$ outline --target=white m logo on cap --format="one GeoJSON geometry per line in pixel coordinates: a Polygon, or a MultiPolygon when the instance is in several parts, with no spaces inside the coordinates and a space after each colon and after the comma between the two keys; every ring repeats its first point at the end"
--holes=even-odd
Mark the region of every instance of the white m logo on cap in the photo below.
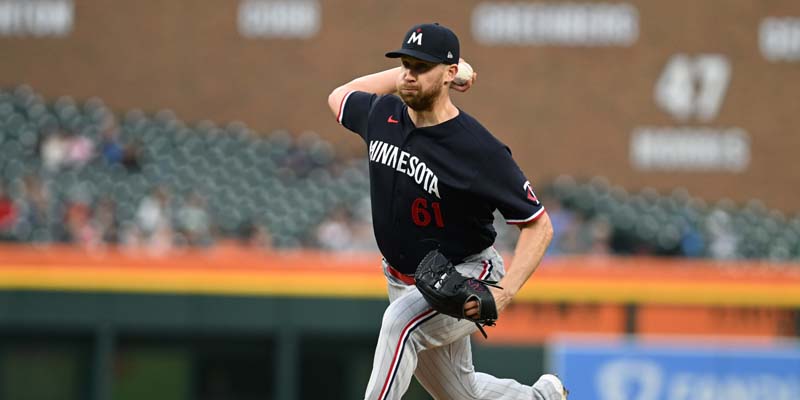
{"type": "Polygon", "coordinates": [[[417,45],[422,45],[422,33],[420,32],[412,32],[407,42],[409,44],[414,41],[417,45]]]}

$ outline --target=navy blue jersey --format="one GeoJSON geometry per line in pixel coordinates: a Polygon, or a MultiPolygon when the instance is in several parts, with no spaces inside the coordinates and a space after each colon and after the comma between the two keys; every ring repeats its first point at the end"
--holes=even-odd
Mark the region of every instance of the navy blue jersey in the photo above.
{"type": "Polygon", "coordinates": [[[545,211],[536,197],[528,180],[512,158],[510,150],[472,117],[460,110],[458,116],[435,126],[416,128],[409,116],[406,105],[395,95],[380,96],[364,92],[354,91],[347,94],[341,104],[337,119],[342,125],[361,136],[368,146],[373,227],[379,248],[389,264],[402,273],[413,274],[419,262],[429,250],[437,247],[454,262],[493,245],[496,235],[493,225],[493,212],[498,209],[509,224],[520,224],[533,221],[545,211]]]}

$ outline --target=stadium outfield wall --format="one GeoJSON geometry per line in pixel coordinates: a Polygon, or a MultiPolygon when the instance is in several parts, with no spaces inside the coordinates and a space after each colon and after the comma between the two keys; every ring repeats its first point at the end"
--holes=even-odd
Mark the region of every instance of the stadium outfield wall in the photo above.
{"type": "MultiPolygon", "coordinates": [[[[516,296],[515,306],[506,313],[505,322],[494,329],[499,340],[520,343],[538,343],[553,332],[640,333],[672,333],[787,336],[797,335],[794,310],[800,309],[800,268],[794,264],[738,261],[734,262],[640,257],[569,257],[547,257],[533,277],[516,296]],[[760,310],[756,315],[746,310],[760,310]]],[[[30,296],[47,292],[145,295],[245,297],[311,301],[333,299],[350,301],[383,302],[386,298],[385,279],[379,269],[380,256],[375,253],[351,253],[335,254],[313,251],[268,252],[224,244],[208,250],[184,250],[155,257],[139,253],[129,253],[109,249],[93,252],[69,246],[50,246],[45,248],[23,245],[5,245],[0,248],[0,292],[26,292],[30,296]]],[[[15,318],[14,309],[8,309],[6,316],[15,318]]]]}
{"type": "MultiPolygon", "coordinates": [[[[44,399],[55,390],[62,399],[188,399],[225,389],[227,396],[270,398],[279,400],[359,397],[369,374],[372,347],[387,300],[378,254],[331,254],[302,251],[273,253],[222,244],[212,249],[182,251],[156,257],[110,250],[88,252],[74,247],[0,246],[0,354],[0,395],[15,399],[21,393],[44,399]],[[216,388],[205,383],[220,382],[216,388]]],[[[494,327],[489,330],[489,341],[475,336],[475,364],[479,369],[525,382],[548,369],[549,343],[566,333],[603,337],[673,337],[698,336],[737,340],[743,336],[764,348],[800,333],[800,270],[796,265],[736,262],[729,264],[681,259],[572,257],[547,259],[494,327]]],[[[405,398],[424,399],[425,395],[416,384],[405,398]]]]}

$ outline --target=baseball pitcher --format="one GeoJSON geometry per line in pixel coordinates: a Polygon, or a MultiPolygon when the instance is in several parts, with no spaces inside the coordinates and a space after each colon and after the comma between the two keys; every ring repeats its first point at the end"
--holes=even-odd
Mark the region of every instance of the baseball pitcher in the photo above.
{"type": "Polygon", "coordinates": [[[399,67],[361,77],[334,89],[327,101],[339,124],[361,136],[368,148],[374,233],[384,259],[382,267],[387,280],[390,303],[384,314],[365,400],[401,399],[413,375],[435,399],[530,400],[566,400],[566,391],[556,375],[543,375],[532,386],[474,371],[469,336],[484,325],[491,325],[537,268],[552,237],[552,224],[529,182],[512,157],[510,150],[475,119],[452,103],[449,89],[465,92],[474,84],[477,74],[463,75],[472,69],[462,62],[462,79],[458,80],[460,56],[459,40],[454,32],[438,24],[419,24],[405,34],[401,48],[385,56],[400,59],[399,67]],[[494,246],[493,212],[498,209],[508,224],[518,224],[521,232],[511,267],[506,274],[503,261],[494,246]]]}

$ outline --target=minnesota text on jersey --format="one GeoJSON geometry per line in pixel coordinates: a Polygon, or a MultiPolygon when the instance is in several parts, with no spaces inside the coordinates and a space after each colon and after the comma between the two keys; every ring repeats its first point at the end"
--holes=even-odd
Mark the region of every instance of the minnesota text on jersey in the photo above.
{"type": "Polygon", "coordinates": [[[422,186],[424,190],[430,194],[434,194],[441,199],[438,188],[438,178],[434,172],[423,162],[416,156],[400,149],[394,145],[380,141],[372,140],[369,145],[369,157],[370,161],[380,163],[407,175],[413,179],[417,184],[422,186]]]}

